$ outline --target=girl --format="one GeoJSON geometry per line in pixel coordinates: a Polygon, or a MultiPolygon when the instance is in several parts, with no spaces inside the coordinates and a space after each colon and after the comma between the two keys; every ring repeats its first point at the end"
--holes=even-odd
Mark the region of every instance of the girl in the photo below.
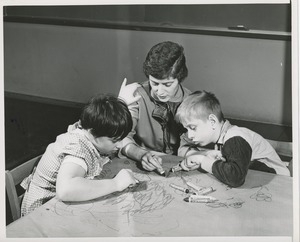
{"type": "Polygon", "coordinates": [[[118,191],[122,191],[131,185],[135,185],[136,181],[131,170],[123,169],[112,179],[100,180],[93,180],[94,176],[99,175],[104,165],[109,161],[112,154],[118,151],[120,141],[131,131],[132,125],[132,121],[131,116],[126,104],[114,96],[106,95],[99,95],[92,98],[84,108],[81,115],[80,123],[76,129],[63,134],[59,135],[54,143],[50,144],[39,162],[35,171],[29,178],[24,180],[21,185],[26,189],[26,191],[21,208],[21,216],[26,215],[52,198],[56,196],[63,201],[85,201],[97,198],[118,191]]]}

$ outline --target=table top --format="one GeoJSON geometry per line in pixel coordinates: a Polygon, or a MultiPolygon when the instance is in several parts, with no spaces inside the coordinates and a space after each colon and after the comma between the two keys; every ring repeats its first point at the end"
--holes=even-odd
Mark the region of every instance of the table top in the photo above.
{"type": "MultiPolygon", "coordinates": [[[[217,180],[213,175],[197,171],[171,173],[169,177],[164,177],[154,172],[148,172],[143,170],[133,161],[126,159],[115,159],[105,166],[99,178],[112,178],[122,168],[131,169],[134,173],[136,178],[141,181],[139,185],[121,192],[111,194],[101,198],[85,202],[62,202],[54,198],[30,214],[10,224],[6,228],[7,238],[46,237],[150,237],[156,236],[160,237],[205,236],[293,236],[293,209],[292,178],[257,171],[249,170],[244,185],[238,188],[231,188],[217,180]],[[170,186],[171,183],[188,189],[187,182],[191,182],[200,187],[212,187],[215,191],[208,195],[215,197],[218,201],[211,203],[198,203],[184,202],[184,198],[188,197],[187,194],[170,186]]],[[[166,156],[163,159],[164,168],[168,169],[179,161],[180,157],[166,156]]]]}

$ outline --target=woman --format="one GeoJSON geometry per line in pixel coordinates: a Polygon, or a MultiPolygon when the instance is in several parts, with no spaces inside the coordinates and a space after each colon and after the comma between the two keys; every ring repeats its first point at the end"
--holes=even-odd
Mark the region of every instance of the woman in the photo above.
{"type": "Polygon", "coordinates": [[[143,65],[143,70],[148,80],[140,85],[135,92],[135,97],[129,90],[135,83],[126,86],[126,79],[123,83],[119,95],[120,98],[124,99],[127,103],[133,119],[133,129],[123,141],[123,147],[121,151],[122,154],[132,159],[141,161],[143,168],[149,171],[158,170],[158,172],[163,173],[160,156],[166,154],[172,154],[176,155],[180,142],[180,136],[183,132],[182,126],[175,122],[174,118],[177,108],[190,91],[181,85],[182,81],[188,76],[188,71],[183,47],[176,43],[168,41],[157,44],[152,47],[149,52],[143,65]],[[132,103],[134,98],[139,101],[132,103]]]}

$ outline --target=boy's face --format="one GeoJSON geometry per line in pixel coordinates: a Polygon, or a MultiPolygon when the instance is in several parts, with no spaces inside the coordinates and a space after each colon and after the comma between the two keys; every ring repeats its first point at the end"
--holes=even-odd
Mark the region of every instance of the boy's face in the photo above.
{"type": "Polygon", "coordinates": [[[213,142],[214,142],[214,138],[215,132],[212,122],[208,119],[202,120],[203,119],[191,118],[182,123],[183,125],[187,130],[188,138],[190,139],[197,144],[201,146],[205,146],[213,142]]]}
{"type": "Polygon", "coordinates": [[[119,150],[121,143],[121,141],[117,141],[111,138],[107,137],[97,137],[99,138],[94,138],[92,142],[93,144],[97,149],[100,153],[107,154],[111,154],[119,150]]]}
{"type": "Polygon", "coordinates": [[[162,102],[166,102],[175,97],[176,92],[177,93],[179,86],[179,82],[177,78],[175,79],[170,77],[170,78],[160,80],[150,75],[149,78],[150,85],[154,93],[159,100],[160,101],[162,102]]]}

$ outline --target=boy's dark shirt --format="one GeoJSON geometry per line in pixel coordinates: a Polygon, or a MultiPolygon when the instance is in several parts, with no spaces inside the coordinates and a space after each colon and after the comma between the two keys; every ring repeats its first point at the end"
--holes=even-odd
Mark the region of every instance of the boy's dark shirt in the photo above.
{"type": "MultiPolygon", "coordinates": [[[[215,149],[221,150],[222,155],[222,159],[214,161],[212,165],[212,174],[222,182],[232,187],[237,187],[244,184],[248,169],[250,169],[277,174],[290,176],[290,173],[285,164],[283,163],[271,144],[260,135],[246,128],[231,125],[229,121],[225,119],[219,137],[215,145],[215,149]]],[[[205,153],[209,147],[201,147],[191,141],[185,134],[181,138],[181,145],[179,151],[179,155],[184,157],[188,156],[188,152],[191,150],[203,152],[205,153]]]]}
{"type": "Polygon", "coordinates": [[[224,183],[232,187],[238,187],[244,184],[248,169],[261,170],[271,173],[276,173],[274,169],[267,166],[263,163],[256,160],[251,161],[252,149],[247,141],[243,138],[239,136],[235,136],[227,140],[222,147],[222,156],[227,160],[225,161],[219,160],[215,162],[212,167],[212,171],[216,178],[217,178],[224,183]]]}

